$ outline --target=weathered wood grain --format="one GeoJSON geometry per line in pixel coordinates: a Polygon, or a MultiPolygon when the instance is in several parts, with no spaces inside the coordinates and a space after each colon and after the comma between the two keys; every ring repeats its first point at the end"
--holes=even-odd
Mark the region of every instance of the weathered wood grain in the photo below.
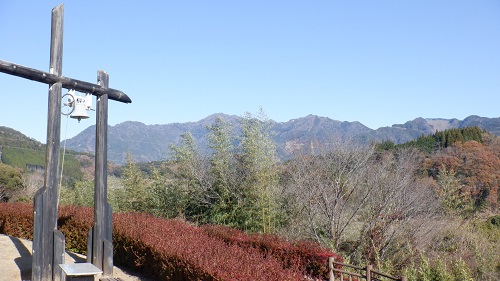
{"type": "Polygon", "coordinates": [[[72,89],[84,93],[89,93],[95,95],[95,96],[108,95],[109,99],[125,103],[132,103],[131,99],[123,92],[115,89],[107,88],[102,88],[98,85],[91,83],[71,78],[60,76],[13,63],[8,61],[0,60],[0,72],[51,85],[55,83],[60,82],[63,88],[68,89],[72,89]]]}

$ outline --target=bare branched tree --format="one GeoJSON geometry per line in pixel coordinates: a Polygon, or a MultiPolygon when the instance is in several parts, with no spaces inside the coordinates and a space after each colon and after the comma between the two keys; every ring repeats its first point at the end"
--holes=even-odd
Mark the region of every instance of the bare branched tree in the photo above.
{"type": "Polygon", "coordinates": [[[20,196],[21,201],[31,201],[33,198],[36,191],[42,187],[43,187],[44,182],[43,171],[37,171],[26,172],[24,173],[22,178],[23,182],[23,188],[21,192],[22,193],[20,196]]]}
{"type": "Polygon", "coordinates": [[[289,190],[297,200],[296,204],[301,207],[301,211],[306,219],[311,236],[320,242],[331,241],[332,245],[337,249],[344,233],[349,225],[361,210],[363,205],[368,199],[371,187],[366,189],[362,175],[366,174],[368,163],[373,154],[373,149],[365,147],[354,147],[346,143],[339,143],[334,150],[322,153],[318,156],[304,155],[297,156],[288,166],[290,179],[289,190]]]}
{"type": "Polygon", "coordinates": [[[418,182],[417,169],[420,162],[419,155],[416,151],[406,150],[378,153],[371,147],[355,147],[346,143],[338,143],[330,150],[316,156],[300,155],[291,160],[287,166],[288,177],[287,190],[295,200],[296,211],[303,220],[297,224],[308,229],[307,235],[324,244],[329,243],[335,250],[349,253],[353,259],[361,260],[367,258],[374,262],[381,256],[400,250],[402,246],[394,242],[411,241],[414,231],[425,221],[420,217],[429,215],[436,206],[430,189],[418,182]]]}
{"type": "Polygon", "coordinates": [[[365,179],[367,186],[370,186],[370,196],[363,211],[363,218],[364,226],[358,240],[366,243],[360,243],[357,254],[374,262],[378,259],[382,259],[388,256],[393,256],[399,251],[405,248],[400,245],[414,240],[416,232],[427,220],[422,218],[432,216],[437,208],[437,203],[429,186],[425,185],[425,181],[418,181],[417,171],[420,160],[418,152],[409,148],[392,153],[385,153],[379,154],[372,161],[365,179]],[[399,242],[396,247],[395,241],[399,242]]]}

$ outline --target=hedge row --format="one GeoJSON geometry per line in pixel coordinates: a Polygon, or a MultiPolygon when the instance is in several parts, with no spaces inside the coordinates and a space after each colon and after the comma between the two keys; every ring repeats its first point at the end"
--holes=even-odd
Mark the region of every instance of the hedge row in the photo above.
{"type": "Polygon", "coordinates": [[[0,203],[0,234],[4,234],[16,237],[23,238],[31,240],[33,239],[33,208],[32,204],[20,203],[13,204],[5,203],[0,203]]]}
{"type": "Polygon", "coordinates": [[[335,261],[343,261],[342,257],[328,250],[321,248],[319,244],[306,241],[294,241],[292,242],[286,241],[275,235],[271,234],[248,234],[242,231],[227,226],[215,225],[204,225],[200,227],[210,236],[224,241],[228,244],[234,244],[246,248],[251,248],[256,249],[266,256],[272,256],[281,261],[282,265],[286,268],[293,268],[296,264],[300,264],[300,268],[304,269],[306,274],[314,277],[328,279],[328,270],[327,263],[328,257],[335,257],[335,261]]]}
{"type": "Polygon", "coordinates": [[[128,266],[136,266],[146,272],[151,276],[168,280],[303,280],[303,273],[298,266],[294,268],[284,269],[276,258],[264,257],[259,251],[246,249],[235,245],[228,245],[223,241],[206,235],[202,229],[178,220],[166,220],[153,217],[149,215],[125,213],[115,217],[116,229],[120,229],[115,239],[116,247],[134,245],[134,252],[127,251],[129,255],[122,262],[129,262],[128,266]],[[136,264],[130,264],[132,260],[136,264]]]}
{"type": "MultiPolygon", "coordinates": [[[[114,261],[115,265],[123,265],[141,271],[158,280],[304,280],[304,274],[318,276],[323,275],[327,257],[335,255],[313,244],[304,242],[290,243],[271,235],[248,235],[228,227],[216,226],[196,227],[180,220],[167,220],[140,213],[119,213],[113,215],[113,231],[114,261]]],[[[86,253],[86,238],[93,221],[93,208],[64,206],[59,208],[58,229],[66,236],[66,249],[86,253]]],[[[0,203],[0,233],[32,240],[33,228],[33,204],[11,203],[0,203]]]]}
{"type": "MultiPolygon", "coordinates": [[[[93,214],[93,210],[89,208],[84,208],[69,206],[59,207],[58,216],[58,229],[65,235],[66,241],[66,249],[85,254],[86,253],[87,233],[92,225],[93,214]]],[[[16,237],[33,240],[33,205],[26,203],[0,203],[0,233],[16,237]]]]}

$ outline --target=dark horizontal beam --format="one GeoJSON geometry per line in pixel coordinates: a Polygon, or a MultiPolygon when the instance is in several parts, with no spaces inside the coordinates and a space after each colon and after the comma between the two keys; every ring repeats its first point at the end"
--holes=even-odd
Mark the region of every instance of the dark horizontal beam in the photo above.
{"type": "Polygon", "coordinates": [[[0,72],[47,84],[61,83],[63,88],[75,90],[84,93],[88,93],[99,96],[107,94],[109,99],[125,103],[132,103],[131,99],[123,92],[110,88],[103,88],[98,85],[75,79],[59,76],[13,63],[1,60],[0,61],[0,72]]]}

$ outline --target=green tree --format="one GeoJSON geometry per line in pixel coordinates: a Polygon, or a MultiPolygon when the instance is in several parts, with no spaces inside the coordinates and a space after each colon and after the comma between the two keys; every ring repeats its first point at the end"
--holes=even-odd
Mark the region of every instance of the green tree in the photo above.
{"type": "Polygon", "coordinates": [[[209,222],[234,226],[238,226],[238,221],[241,199],[239,186],[237,182],[237,164],[235,158],[235,153],[233,144],[234,138],[232,135],[232,126],[221,118],[217,118],[213,124],[209,126],[208,143],[213,152],[209,160],[210,164],[211,185],[210,200],[212,202],[210,214],[209,222]]]}
{"type": "Polygon", "coordinates": [[[21,172],[20,170],[5,164],[0,163],[0,202],[4,201],[8,201],[15,193],[20,191],[23,187],[23,182],[21,172]]]}
{"type": "Polygon", "coordinates": [[[453,170],[448,170],[444,164],[443,164],[439,170],[437,177],[437,182],[439,187],[438,191],[438,195],[441,202],[443,206],[446,210],[450,212],[465,211],[470,211],[474,208],[470,196],[467,192],[463,191],[463,187],[460,181],[456,176],[456,172],[453,170]]]}
{"type": "Polygon", "coordinates": [[[109,203],[112,207],[113,212],[121,212],[123,207],[123,198],[125,198],[125,191],[122,183],[122,179],[114,175],[108,175],[107,181],[108,191],[108,201],[109,203]]]}
{"type": "Polygon", "coordinates": [[[390,140],[385,140],[381,142],[376,144],[376,151],[385,151],[394,149],[396,146],[394,142],[390,140]]]}
{"type": "Polygon", "coordinates": [[[170,147],[173,155],[175,165],[174,174],[174,180],[166,184],[163,194],[170,197],[167,201],[171,203],[172,208],[176,210],[178,216],[184,216],[189,219],[194,220],[204,220],[210,204],[206,198],[208,187],[207,172],[206,165],[196,145],[192,134],[188,132],[182,135],[182,139],[180,145],[173,145],[170,147]]]}
{"type": "Polygon", "coordinates": [[[124,190],[123,197],[119,199],[119,204],[120,210],[125,211],[131,211],[144,212],[149,209],[147,204],[149,195],[149,191],[147,187],[147,182],[142,172],[135,163],[131,154],[127,152],[126,159],[126,163],[123,171],[122,178],[122,182],[124,190]]]}
{"type": "Polygon", "coordinates": [[[150,212],[157,216],[168,218],[173,218],[179,213],[177,209],[172,207],[176,205],[171,203],[172,197],[169,193],[171,184],[169,184],[172,180],[162,175],[158,169],[153,168],[151,172],[150,181],[151,179],[151,187],[150,185],[151,195],[149,200],[151,207],[150,212]]]}
{"type": "Polygon", "coordinates": [[[251,230],[265,233],[273,231],[277,224],[278,210],[280,200],[278,190],[279,177],[277,166],[278,162],[275,145],[271,137],[271,124],[261,109],[257,117],[247,112],[242,122],[241,151],[241,157],[243,172],[243,178],[242,187],[245,192],[245,228],[251,230]]]}
{"type": "Polygon", "coordinates": [[[84,206],[89,206],[89,207],[94,205],[94,182],[91,180],[84,180],[80,181],[77,181],[73,183],[71,187],[65,187],[61,188],[61,196],[60,200],[62,206],[67,204],[71,205],[84,206]]]}

